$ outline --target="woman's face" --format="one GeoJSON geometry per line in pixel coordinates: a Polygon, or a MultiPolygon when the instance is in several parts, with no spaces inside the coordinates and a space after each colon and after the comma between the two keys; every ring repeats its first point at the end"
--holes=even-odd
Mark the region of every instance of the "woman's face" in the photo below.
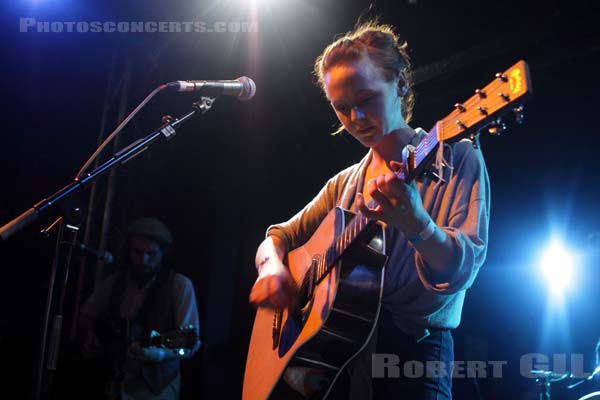
{"type": "Polygon", "coordinates": [[[344,128],[363,145],[367,147],[375,147],[388,133],[407,126],[402,116],[400,94],[405,90],[406,82],[402,73],[392,81],[386,81],[377,67],[366,57],[359,59],[339,63],[331,67],[324,76],[326,94],[344,128]]]}

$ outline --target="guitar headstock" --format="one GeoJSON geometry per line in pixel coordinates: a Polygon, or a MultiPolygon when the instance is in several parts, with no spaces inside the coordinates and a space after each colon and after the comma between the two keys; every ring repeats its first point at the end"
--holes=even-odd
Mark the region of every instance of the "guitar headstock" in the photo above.
{"type": "Polygon", "coordinates": [[[442,179],[436,171],[432,171],[431,166],[436,150],[441,142],[451,143],[467,137],[473,142],[474,146],[478,146],[479,133],[486,127],[491,134],[498,135],[507,129],[502,119],[503,115],[512,112],[516,122],[520,124],[524,119],[522,103],[532,94],[532,89],[528,65],[521,60],[502,73],[497,73],[495,79],[482,89],[477,89],[475,95],[463,103],[455,103],[455,110],[439,121],[417,147],[409,145],[402,150],[402,161],[403,169],[400,173],[401,178],[408,182],[422,175],[427,175],[435,181],[442,179]]]}
{"type": "Polygon", "coordinates": [[[436,126],[438,141],[452,142],[469,136],[473,141],[482,129],[487,128],[490,134],[497,135],[506,130],[506,126],[502,120],[503,115],[513,112],[516,123],[520,124],[523,119],[523,108],[522,104],[532,93],[531,79],[527,63],[521,60],[505,71],[497,74],[494,80],[481,89],[477,89],[474,95],[465,102],[455,104],[455,110],[438,122],[436,126]]]}

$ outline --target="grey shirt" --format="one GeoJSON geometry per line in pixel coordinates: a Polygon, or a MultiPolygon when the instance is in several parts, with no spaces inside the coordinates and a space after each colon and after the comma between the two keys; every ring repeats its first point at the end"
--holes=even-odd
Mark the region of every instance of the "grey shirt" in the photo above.
{"type": "MultiPolygon", "coordinates": [[[[450,277],[438,277],[399,230],[386,226],[386,253],[389,257],[385,271],[385,280],[382,306],[389,310],[396,325],[401,329],[419,338],[427,335],[426,328],[454,328],[459,325],[465,292],[472,284],[486,257],[490,203],[489,179],[481,151],[474,148],[470,140],[462,140],[451,146],[446,145],[445,158],[451,166],[444,168],[445,184],[439,185],[426,178],[417,185],[424,207],[439,228],[444,230],[453,240],[460,253],[458,265],[452,266],[455,273],[450,277]]],[[[307,241],[330,210],[337,206],[356,211],[355,198],[357,191],[362,190],[365,175],[372,156],[371,150],[360,162],[340,172],[329,180],[313,200],[287,222],[269,226],[266,235],[273,235],[282,240],[288,250],[299,247],[307,241]]],[[[425,136],[426,132],[418,128],[417,143],[425,136]]]]}

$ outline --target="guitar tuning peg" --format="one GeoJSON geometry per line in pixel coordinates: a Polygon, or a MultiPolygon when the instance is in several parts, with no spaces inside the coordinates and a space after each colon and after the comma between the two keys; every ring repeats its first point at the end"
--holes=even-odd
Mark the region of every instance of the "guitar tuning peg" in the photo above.
{"type": "Polygon", "coordinates": [[[487,96],[487,95],[484,90],[478,89],[476,89],[475,92],[480,98],[486,98],[487,96]]]}
{"type": "Polygon", "coordinates": [[[499,72],[495,74],[495,77],[499,79],[504,82],[507,82],[508,80],[507,76],[504,74],[499,72]]]}
{"type": "Polygon", "coordinates": [[[465,123],[460,120],[456,120],[455,122],[462,130],[466,130],[467,127],[465,123]]]}
{"type": "Polygon", "coordinates": [[[497,94],[499,95],[497,96],[500,96],[505,102],[509,102],[510,100],[510,96],[507,94],[501,92],[497,94]]]}

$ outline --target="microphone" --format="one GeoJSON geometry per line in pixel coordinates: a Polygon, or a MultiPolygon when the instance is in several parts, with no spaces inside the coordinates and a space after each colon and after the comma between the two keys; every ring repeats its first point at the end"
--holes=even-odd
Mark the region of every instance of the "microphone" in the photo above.
{"type": "Polygon", "coordinates": [[[83,243],[77,242],[64,242],[78,249],[93,255],[104,262],[106,264],[111,264],[113,261],[113,256],[110,252],[97,250],[88,246],[83,243]]]}
{"type": "Polygon", "coordinates": [[[186,92],[195,91],[206,95],[215,96],[225,95],[238,97],[238,100],[243,101],[247,101],[254,97],[256,90],[256,86],[253,80],[245,76],[232,80],[200,81],[176,81],[168,83],[166,87],[179,92],[186,92]]]}

